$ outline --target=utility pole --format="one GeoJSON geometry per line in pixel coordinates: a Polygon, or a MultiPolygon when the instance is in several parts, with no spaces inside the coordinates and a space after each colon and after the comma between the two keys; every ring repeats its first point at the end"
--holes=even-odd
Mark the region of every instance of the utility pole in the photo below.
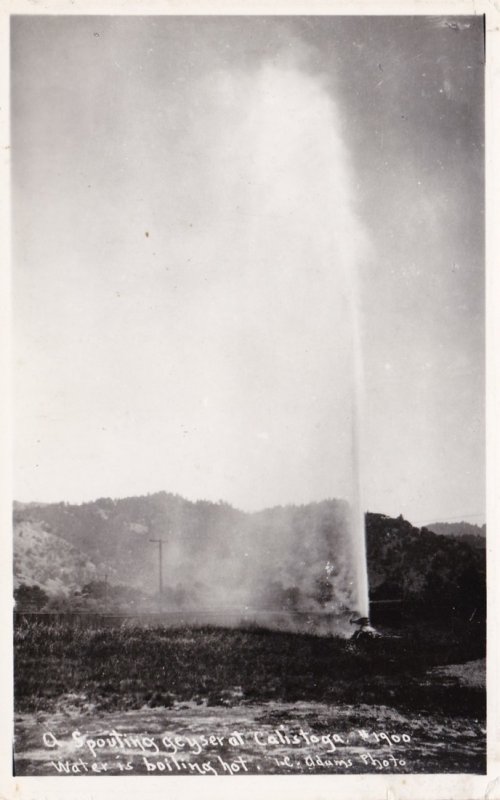
{"type": "Polygon", "coordinates": [[[162,546],[165,540],[161,539],[150,539],[149,541],[154,543],[158,543],[159,547],[159,593],[158,602],[159,612],[162,613],[162,597],[163,593],[162,566],[162,552],[163,554],[162,546]]]}

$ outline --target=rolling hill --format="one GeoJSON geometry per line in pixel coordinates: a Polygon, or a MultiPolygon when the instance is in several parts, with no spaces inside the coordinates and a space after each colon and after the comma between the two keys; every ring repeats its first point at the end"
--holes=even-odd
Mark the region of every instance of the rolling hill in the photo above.
{"type": "MultiPolygon", "coordinates": [[[[346,519],[348,508],[344,501],[331,500],[300,506],[277,507],[250,514],[239,511],[225,503],[191,502],[177,495],[162,493],[116,500],[105,498],[82,504],[14,504],[14,568],[16,585],[37,586],[50,597],[93,596],[97,603],[105,590],[120,605],[129,608],[133,598],[134,607],[150,608],[158,586],[158,544],[153,540],[164,539],[163,581],[165,601],[173,608],[214,607],[227,604],[304,611],[349,606],[350,579],[346,519]]],[[[365,517],[370,594],[373,600],[394,600],[451,606],[467,611],[485,607],[485,551],[468,540],[469,530],[457,535],[416,528],[402,518],[369,513],[365,517]]]]}

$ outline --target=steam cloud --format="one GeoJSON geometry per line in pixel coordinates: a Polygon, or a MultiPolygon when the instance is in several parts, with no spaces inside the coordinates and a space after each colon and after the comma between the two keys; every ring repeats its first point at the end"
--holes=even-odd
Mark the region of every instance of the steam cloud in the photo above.
{"type": "MultiPolygon", "coordinates": [[[[272,610],[280,609],[292,590],[294,611],[336,614],[339,618],[354,610],[367,616],[368,606],[359,454],[360,338],[358,326],[357,269],[367,241],[354,209],[353,181],[337,108],[325,81],[293,63],[266,64],[254,71],[213,72],[198,85],[194,116],[188,118],[178,158],[190,168],[178,174],[172,201],[189,224],[178,254],[183,270],[199,270],[189,301],[202,333],[195,353],[190,351],[188,372],[195,375],[204,400],[196,421],[212,439],[208,449],[216,455],[208,468],[219,485],[229,487],[224,496],[266,497],[268,485],[274,497],[282,486],[287,497],[292,486],[298,500],[317,495],[316,479],[327,458],[332,465],[329,481],[318,488],[324,496],[344,497],[352,508],[340,504],[332,518],[325,519],[321,504],[305,526],[278,509],[241,531],[227,531],[220,541],[187,556],[180,529],[170,547],[174,564],[190,565],[189,584],[199,587],[198,605],[260,608],[264,596],[272,610]],[[293,476],[298,462],[309,465],[309,485],[297,487],[293,476]]],[[[184,281],[180,267],[176,279],[184,281]]]]}

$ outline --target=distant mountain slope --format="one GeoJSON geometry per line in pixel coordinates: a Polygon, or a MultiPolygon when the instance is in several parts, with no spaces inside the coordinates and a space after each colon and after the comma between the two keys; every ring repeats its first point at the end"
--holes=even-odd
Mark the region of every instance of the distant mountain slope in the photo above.
{"type": "MultiPolygon", "coordinates": [[[[351,607],[352,576],[349,557],[348,506],[344,501],[331,500],[299,506],[283,506],[249,514],[237,510],[225,503],[193,502],[165,492],[117,500],[105,498],[79,505],[65,504],[15,504],[15,582],[36,584],[51,594],[75,592],[92,582],[102,583],[105,574],[109,584],[120,584],[154,596],[158,586],[158,543],[149,540],[163,539],[163,565],[164,599],[169,608],[250,607],[295,610],[333,610],[351,607]]],[[[448,604],[473,610],[484,606],[485,586],[485,549],[470,543],[467,535],[445,535],[414,527],[401,517],[394,519],[381,514],[366,514],[367,553],[370,589],[372,599],[401,599],[436,604],[448,604]]],[[[102,593],[105,587],[98,585],[95,590],[102,593]]]]}
{"type": "Polygon", "coordinates": [[[98,568],[86,555],[60,537],[50,533],[45,522],[24,520],[16,524],[14,530],[14,581],[16,587],[22,584],[30,586],[39,586],[49,594],[71,594],[87,582],[95,580],[98,574],[98,568]]]}
{"type": "Polygon", "coordinates": [[[345,502],[332,500],[298,507],[291,506],[268,509],[257,514],[245,514],[224,503],[192,502],[175,495],[160,492],[152,495],[118,500],[104,499],[78,505],[62,503],[41,505],[17,505],[14,512],[15,526],[27,521],[45,525],[47,530],[83,552],[104,571],[113,572],[113,581],[155,594],[158,586],[158,539],[163,540],[163,578],[165,601],[172,607],[256,606],[273,608],[293,606],[297,610],[319,610],[329,603],[348,608],[352,605],[353,582],[349,570],[351,561],[347,556],[350,543],[347,526],[348,507],[345,502]]]}
{"type": "Polygon", "coordinates": [[[372,597],[383,599],[396,598],[433,604],[448,603],[458,607],[483,608],[485,603],[485,575],[486,569],[485,550],[473,547],[462,538],[440,535],[425,528],[421,529],[415,528],[401,517],[394,519],[378,514],[368,513],[366,517],[367,533],[367,553],[370,585],[372,597]]]}
{"type": "Polygon", "coordinates": [[[459,538],[463,541],[467,541],[472,546],[478,548],[484,548],[486,540],[486,524],[480,526],[463,521],[458,522],[438,522],[425,526],[430,530],[441,535],[459,538]]]}
{"type": "Polygon", "coordinates": [[[216,504],[205,502],[191,503],[178,496],[161,492],[153,495],[115,500],[104,498],[79,505],[64,503],[16,506],[14,512],[14,526],[25,520],[44,525],[46,529],[86,554],[94,563],[101,565],[101,572],[113,573],[112,581],[152,592],[156,591],[158,567],[158,545],[149,540],[162,538],[170,544],[169,549],[165,548],[164,568],[166,583],[178,583],[184,568],[173,549],[180,532],[189,553],[200,552],[209,542],[215,551],[218,537],[230,538],[230,530],[240,526],[245,515],[224,504],[216,504]]]}

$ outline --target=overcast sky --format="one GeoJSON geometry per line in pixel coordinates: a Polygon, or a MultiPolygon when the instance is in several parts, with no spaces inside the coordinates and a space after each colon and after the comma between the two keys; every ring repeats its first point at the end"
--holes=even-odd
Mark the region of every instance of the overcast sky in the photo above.
{"type": "Polygon", "coordinates": [[[13,260],[16,394],[15,497],[21,500],[80,500],[167,490],[192,498],[223,499],[244,509],[349,495],[353,348],[357,343],[349,300],[356,291],[364,368],[363,437],[364,506],[369,510],[404,515],[416,523],[465,517],[481,523],[484,510],[483,40],[481,18],[399,17],[222,18],[26,16],[12,19],[13,260]]]}

